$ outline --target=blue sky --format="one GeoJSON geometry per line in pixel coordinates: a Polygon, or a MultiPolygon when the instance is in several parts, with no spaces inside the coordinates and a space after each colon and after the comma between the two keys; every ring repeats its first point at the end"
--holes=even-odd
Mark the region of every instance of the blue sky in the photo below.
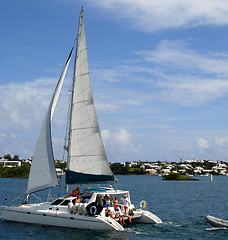
{"type": "MultiPolygon", "coordinates": [[[[17,154],[22,158],[27,158],[33,155],[40,127],[49,101],[68,55],[76,37],[80,8],[84,6],[85,26],[88,50],[90,72],[94,98],[100,125],[109,160],[121,162],[139,160],[155,161],[159,160],[176,161],[183,159],[207,159],[228,161],[228,21],[228,0],[190,0],[186,1],[172,0],[94,0],[40,0],[1,0],[0,5],[1,36],[0,41],[0,116],[0,157],[8,153],[17,154]]],[[[65,120],[63,116],[67,109],[68,91],[72,72],[72,68],[67,76],[66,85],[62,94],[62,101],[57,110],[53,128],[55,156],[61,160],[64,132],[63,128],[65,120]]]]}

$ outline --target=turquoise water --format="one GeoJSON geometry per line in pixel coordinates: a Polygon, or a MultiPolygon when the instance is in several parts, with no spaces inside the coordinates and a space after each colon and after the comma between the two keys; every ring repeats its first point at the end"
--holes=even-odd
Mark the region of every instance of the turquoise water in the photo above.
{"type": "MultiPolygon", "coordinates": [[[[142,200],[146,200],[149,210],[158,216],[163,220],[163,224],[158,225],[138,224],[127,227],[125,232],[106,231],[97,231],[70,229],[9,222],[0,220],[0,239],[65,239],[136,239],[192,239],[196,240],[200,239],[228,239],[228,229],[214,229],[203,219],[207,215],[211,215],[228,220],[228,177],[219,176],[214,178],[214,182],[210,182],[209,177],[198,177],[201,181],[193,182],[162,181],[161,177],[149,176],[116,176],[120,180],[113,188],[126,190],[130,190],[131,196],[131,201],[136,205],[142,200]]],[[[8,179],[0,178],[1,189],[0,198],[0,204],[4,205],[6,197],[8,201],[24,193],[27,186],[27,179],[8,179]]],[[[60,190],[61,195],[64,195],[64,187],[62,183],[60,190]]],[[[44,197],[47,193],[41,193],[39,197],[44,197]]]]}

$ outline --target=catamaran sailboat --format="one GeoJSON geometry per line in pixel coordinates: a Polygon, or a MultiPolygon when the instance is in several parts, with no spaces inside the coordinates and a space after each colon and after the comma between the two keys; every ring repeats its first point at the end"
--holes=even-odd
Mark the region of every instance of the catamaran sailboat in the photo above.
{"type": "Polygon", "coordinates": [[[72,228],[104,230],[124,230],[124,223],[132,222],[147,223],[162,223],[161,219],[152,213],[146,210],[146,202],[142,200],[138,209],[131,203],[129,191],[116,190],[109,184],[114,184],[117,180],[110,169],[106,153],[100,132],[96,115],[92,94],[88,64],[87,49],[84,26],[83,13],[83,8],[80,12],[79,25],[77,39],[72,91],[69,131],[69,140],[64,148],[67,152],[67,169],[65,178],[66,186],[66,195],[58,198],[52,201],[37,203],[31,203],[30,196],[39,191],[50,188],[56,187],[58,183],[54,162],[51,133],[51,123],[56,106],[67,70],[71,59],[74,47],[73,46],[57,85],[45,116],[35,150],[29,177],[27,190],[25,194],[25,198],[22,204],[15,206],[1,206],[1,218],[7,220],[12,221],[72,228]],[[87,188],[81,193],[76,191],[69,193],[69,186],[76,185],[95,184],[108,184],[109,187],[87,188]],[[123,204],[117,203],[118,198],[127,199],[123,204]]]}

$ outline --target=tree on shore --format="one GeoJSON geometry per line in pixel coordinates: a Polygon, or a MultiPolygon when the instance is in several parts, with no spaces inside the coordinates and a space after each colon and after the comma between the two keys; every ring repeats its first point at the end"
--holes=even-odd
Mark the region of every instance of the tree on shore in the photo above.
{"type": "Polygon", "coordinates": [[[7,159],[10,161],[12,160],[12,158],[10,154],[9,153],[5,155],[3,155],[5,156],[2,158],[7,159]]]}
{"type": "Polygon", "coordinates": [[[10,156],[12,155],[8,153],[6,155],[5,154],[3,158],[8,160],[11,161],[20,161],[20,159],[19,155],[14,155],[14,157],[10,156]]]}

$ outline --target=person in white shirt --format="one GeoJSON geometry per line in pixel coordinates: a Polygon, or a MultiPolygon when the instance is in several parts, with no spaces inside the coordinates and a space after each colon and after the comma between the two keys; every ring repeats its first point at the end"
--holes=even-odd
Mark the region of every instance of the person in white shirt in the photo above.
{"type": "Polygon", "coordinates": [[[124,199],[120,199],[123,201],[124,209],[125,213],[129,212],[128,211],[128,206],[130,205],[130,201],[129,200],[126,196],[127,195],[124,195],[124,199]]]}

